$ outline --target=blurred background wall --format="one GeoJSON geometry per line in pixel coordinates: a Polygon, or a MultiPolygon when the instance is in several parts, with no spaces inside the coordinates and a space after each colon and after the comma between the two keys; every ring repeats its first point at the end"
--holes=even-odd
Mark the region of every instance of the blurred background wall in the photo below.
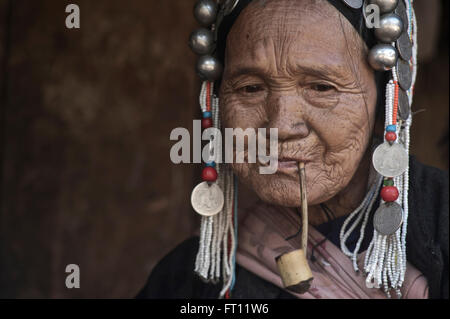
{"type": "MultiPolygon", "coordinates": [[[[175,165],[170,162],[169,151],[173,142],[169,141],[170,131],[176,127],[191,128],[193,118],[199,118],[197,107],[198,80],[194,71],[195,57],[186,46],[189,33],[197,26],[192,15],[193,0],[72,0],[0,0],[0,183],[0,298],[97,298],[129,298],[134,296],[145,282],[152,268],[158,260],[194,231],[198,220],[190,208],[190,193],[198,179],[198,168],[193,164],[175,165]],[[65,6],[70,3],[79,4],[81,11],[81,29],[68,30],[65,26],[65,6]],[[79,264],[81,271],[81,288],[68,290],[65,286],[65,266],[72,263],[79,264]]],[[[415,112],[412,136],[412,151],[422,162],[448,170],[448,1],[416,0],[419,29],[420,65],[413,108],[415,112]]]]}

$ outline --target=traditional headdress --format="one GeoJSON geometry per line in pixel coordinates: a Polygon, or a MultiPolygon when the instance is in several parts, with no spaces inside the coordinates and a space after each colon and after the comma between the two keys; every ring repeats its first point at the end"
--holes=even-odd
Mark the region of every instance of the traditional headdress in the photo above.
{"type": "MultiPolygon", "coordinates": [[[[348,216],[343,225],[340,234],[341,250],[353,260],[354,270],[358,272],[357,255],[364,237],[364,231],[381,185],[381,202],[373,217],[374,228],[373,237],[365,256],[364,267],[367,287],[383,288],[389,298],[392,289],[401,298],[400,290],[405,276],[406,264],[406,240],[408,213],[409,151],[412,98],[417,69],[417,31],[415,14],[411,0],[327,0],[334,6],[350,21],[370,48],[367,61],[385,80],[385,130],[384,141],[373,152],[372,164],[378,175],[359,207],[348,216]],[[356,227],[361,227],[360,237],[354,250],[350,251],[346,245],[346,240],[356,227]],[[379,25],[370,20],[368,12],[380,12],[379,25]]],[[[195,272],[206,282],[222,282],[223,286],[219,298],[227,297],[233,288],[235,276],[235,256],[237,245],[237,184],[231,168],[216,161],[218,154],[211,154],[211,160],[206,163],[202,173],[203,182],[194,189],[191,199],[193,207],[202,217],[201,221],[199,249],[195,265],[195,272]]],[[[206,130],[211,127],[220,128],[219,115],[219,101],[214,85],[218,86],[223,69],[222,63],[227,31],[242,10],[252,0],[199,0],[194,8],[194,16],[203,27],[196,30],[190,36],[189,44],[192,50],[200,56],[197,63],[197,73],[203,81],[200,96],[200,105],[202,113],[202,128],[206,130]]],[[[218,146],[217,142],[212,134],[210,144],[218,146]]]]}

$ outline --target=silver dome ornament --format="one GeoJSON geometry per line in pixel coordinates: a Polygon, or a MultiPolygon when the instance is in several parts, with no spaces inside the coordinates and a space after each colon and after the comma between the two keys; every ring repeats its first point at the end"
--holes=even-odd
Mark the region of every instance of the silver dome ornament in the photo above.
{"type": "Polygon", "coordinates": [[[211,53],[214,48],[214,36],[213,32],[205,28],[199,28],[191,33],[189,39],[189,46],[195,54],[204,55],[211,53]]]}
{"type": "Polygon", "coordinates": [[[376,37],[380,42],[389,43],[396,41],[399,38],[403,31],[403,23],[400,17],[392,13],[383,15],[380,19],[380,24],[379,28],[375,28],[374,32],[376,37]]]}
{"type": "Polygon", "coordinates": [[[398,54],[396,49],[392,46],[388,44],[376,44],[370,51],[368,57],[369,64],[376,70],[381,71],[385,71],[389,70],[396,65],[398,58],[398,54]]]}
{"type": "Polygon", "coordinates": [[[370,0],[370,4],[374,4],[378,6],[380,10],[381,15],[382,14],[391,12],[395,10],[398,4],[399,0],[370,0]]]}
{"type": "Polygon", "coordinates": [[[197,64],[197,73],[203,80],[214,81],[220,78],[221,74],[222,74],[223,68],[220,62],[215,58],[209,55],[204,55],[199,58],[197,64]]]}
{"type": "Polygon", "coordinates": [[[212,0],[199,0],[194,7],[194,15],[197,21],[204,26],[209,26],[214,23],[217,17],[218,7],[216,1],[212,0]]]}

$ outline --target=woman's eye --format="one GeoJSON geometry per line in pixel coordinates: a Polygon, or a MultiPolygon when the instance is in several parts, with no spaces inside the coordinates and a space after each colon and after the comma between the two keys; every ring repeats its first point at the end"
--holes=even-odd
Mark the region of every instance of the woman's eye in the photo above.
{"type": "Polygon", "coordinates": [[[326,83],[312,83],[305,85],[305,90],[303,90],[303,94],[306,100],[313,105],[320,108],[330,108],[334,106],[338,103],[339,99],[339,91],[337,87],[333,85],[326,83]]]}
{"type": "Polygon", "coordinates": [[[242,87],[240,90],[245,93],[255,93],[263,90],[263,87],[260,85],[249,85],[242,87]]]}
{"type": "Polygon", "coordinates": [[[311,90],[312,89],[319,92],[326,92],[336,89],[332,86],[327,84],[314,84],[311,86],[311,90]]]}

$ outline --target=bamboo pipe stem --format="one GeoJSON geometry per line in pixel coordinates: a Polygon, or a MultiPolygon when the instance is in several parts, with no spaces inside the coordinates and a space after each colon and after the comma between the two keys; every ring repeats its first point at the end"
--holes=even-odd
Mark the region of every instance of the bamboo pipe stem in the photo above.
{"type": "Polygon", "coordinates": [[[308,221],[308,210],[306,194],[306,176],[304,163],[298,163],[301,196],[302,224],[301,248],[284,254],[276,258],[276,262],[279,270],[284,287],[295,292],[302,294],[306,292],[310,288],[313,278],[312,273],[307,260],[308,221]]]}
{"type": "Polygon", "coordinates": [[[299,162],[298,165],[300,179],[301,197],[302,222],[302,249],[304,252],[306,257],[307,248],[308,234],[308,207],[307,203],[306,184],[306,180],[305,165],[303,162],[299,162]]]}

